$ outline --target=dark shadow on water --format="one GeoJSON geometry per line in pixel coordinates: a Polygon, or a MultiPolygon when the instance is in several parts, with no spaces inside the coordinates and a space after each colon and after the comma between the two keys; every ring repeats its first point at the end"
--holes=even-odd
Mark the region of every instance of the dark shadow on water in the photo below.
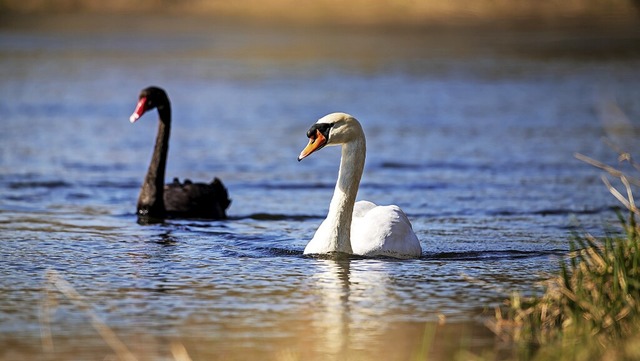
{"type": "Polygon", "coordinates": [[[145,226],[163,224],[165,223],[165,218],[161,218],[143,215],[138,215],[137,218],[137,223],[140,225],[145,226]]]}
{"type": "Polygon", "coordinates": [[[504,259],[508,260],[513,259],[518,259],[544,257],[555,256],[561,257],[567,254],[567,250],[557,249],[551,249],[553,250],[535,251],[505,250],[475,251],[457,252],[427,253],[423,253],[422,260],[438,260],[461,261],[491,261],[504,259]]]}
{"type": "Polygon", "coordinates": [[[180,242],[171,234],[172,232],[171,231],[167,231],[158,235],[157,238],[152,241],[156,243],[156,244],[161,245],[167,247],[171,247],[175,246],[180,242]]]}
{"type": "Polygon", "coordinates": [[[487,212],[488,215],[495,216],[518,216],[525,215],[548,216],[558,216],[581,215],[592,215],[616,211],[620,207],[598,207],[596,208],[576,209],[558,208],[554,208],[535,210],[510,210],[508,209],[492,211],[487,212]]]}
{"type": "Polygon", "coordinates": [[[167,217],[163,218],[143,216],[132,213],[129,213],[121,216],[128,216],[135,215],[137,218],[137,223],[141,225],[159,225],[157,224],[173,225],[192,226],[202,228],[226,228],[224,223],[245,220],[268,221],[304,221],[308,220],[321,219],[322,217],[310,215],[297,215],[273,213],[254,213],[246,215],[230,216],[223,220],[217,219],[195,218],[187,218],[167,217]]]}
{"type": "Polygon", "coordinates": [[[242,186],[245,188],[253,188],[271,190],[269,189],[288,190],[294,190],[317,189],[333,189],[336,183],[280,183],[274,184],[260,183],[258,184],[246,184],[242,186]]]}
{"type": "Polygon", "coordinates": [[[304,254],[303,250],[269,246],[271,247],[256,247],[252,249],[247,249],[247,253],[242,255],[251,258],[276,257],[299,257],[307,259],[344,261],[345,260],[357,261],[366,260],[378,260],[388,262],[410,262],[433,261],[467,261],[471,262],[478,261],[486,261],[509,260],[526,259],[546,257],[562,257],[566,255],[568,251],[561,249],[555,249],[540,251],[502,250],[477,251],[455,252],[441,252],[437,253],[429,252],[423,252],[422,257],[411,259],[401,259],[383,256],[377,257],[369,257],[338,252],[326,254],[304,254]]]}
{"type": "Polygon", "coordinates": [[[229,220],[242,220],[249,219],[263,221],[280,221],[284,220],[299,221],[303,221],[313,219],[317,219],[321,217],[306,215],[294,215],[271,213],[255,213],[245,216],[229,217],[229,220]]]}
{"type": "Polygon", "coordinates": [[[298,257],[303,256],[303,251],[301,250],[290,249],[278,247],[258,247],[253,250],[259,251],[262,255],[255,258],[270,257],[288,257],[293,256],[298,257]]]}
{"type": "Polygon", "coordinates": [[[71,183],[60,180],[52,180],[48,181],[42,180],[44,181],[27,181],[13,182],[9,183],[8,188],[13,189],[43,188],[52,189],[61,188],[65,188],[72,187],[71,183]]]}
{"type": "Polygon", "coordinates": [[[467,170],[484,171],[496,168],[496,164],[477,163],[467,162],[469,163],[459,162],[437,162],[415,163],[411,163],[396,161],[384,161],[377,165],[372,163],[371,168],[393,169],[414,170],[422,170],[426,169],[433,170],[467,170]]]}

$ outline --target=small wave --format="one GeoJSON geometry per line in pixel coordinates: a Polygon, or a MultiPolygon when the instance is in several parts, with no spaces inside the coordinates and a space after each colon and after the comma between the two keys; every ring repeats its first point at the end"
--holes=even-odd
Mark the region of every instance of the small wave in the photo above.
{"type": "Polygon", "coordinates": [[[266,183],[261,183],[257,184],[246,184],[241,187],[248,188],[261,189],[274,190],[298,190],[321,189],[331,189],[335,187],[335,183],[278,183],[274,184],[266,183]]]}
{"type": "Polygon", "coordinates": [[[389,161],[385,162],[382,162],[380,165],[381,168],[394,169],[420,169],[425,167],[425,165],[421,164],[414,163],[410,163],[394,162],[389,161]]]}
{"type": "Polygon", "coordinates": [[[426,183],[405,183],[407,184],[388,183],[362,182],[360,186],[361,189],[392,190],[398,191],[399,190],[407,190],[411,191],[424,190],[436,190],[440,189],[451,188],[450,184],[440,182],[426,183]]]}
{"type": "Polygon", "coordinates": [[[7,186],[11,189],[19,189],[40,188],[46,188],[50,189],[59,188],[64,188],[71,187],[73,184],[60,180],[52,180],[48,181],[30,181],[10,182],[7,186]]]}
{"type": "Polygon", "coordinates": [[[423,169],[444,170],[488,170],[495,167],[489,164],[466,163],[458,162],[436,162],[418,163],[414,163],[391,161],[385,161],[378,165],[380,168],[387,169],[421,170],[423,169]]]}
{"type": "Polygon", "coordinates": [[[544,216],[551,215],[585,215],[600,214],[600,213],[613,211],[616,208],[608,207],[601,207],[599,208],[578,210],[574,209],[545,209],[533,212],[532,214],[544,216]]]}
{"type": "Polygon", "coordinates": [[[141,181],[125,180],[120,181],[110,180],[99,180],[86,183],[85,185],[89,187],[105,188],[126,189],[138,189],[141,185],[141,181]]]}
{"type": "Polygon", "coordinates": [[[119,171],[127,169],[127,165],[122,163],[99,164],[88,162],[64,162],[63,165],[65,168],[79,170],[96,172],[100,172],[119,171]]]}
{"type": "Polygon", "coordinates": [[[262,249],[264,251],[268,252],[270,255],[275,256],[302,256],[304,251],[300,250],[287,249],[283,248],[271,247],[270,248],[262,249]]]}
{"type": "Polygon", "coordinates": [[[245,216],[229,217],[230,220],[239,220],[248,219],[264,221],[280,221],[284,220],[301,221],[312,219],[317,219],[322,217],[308,215],[290,215],[286,214],[266,213],[255,213],[245,216]]]}
{"type": "Polygon", "coordinates": [[[554,256],[561,256],[566,254],[567,250],[555,249],[550,250],[500,250],[478,251],[450,252],[423,254],[423,259],[438,260],[470,261],[489,260],[512,259],[532,258],[554,256]]]}
{"type": "Polygon", "coordinates": [[[277,240],[271,239],[252,237],[238,237],[234,234],[228,234],[225,238],[232,243],[219,247],[219,251],[226,256],[236,258],[257,258],[286,257],[299,257],[303,255],[303,251],[300,249],[284,248],[277,240]]]}
{"type": "Polygon", "coordinates": [[[552,216],[587,215],[591,215],[614,211],[617,207],[597,207],[599,208],[585,209],[554,208],[549,209],[531,210],[528,211],[524,210],[520,210],[504,209],[492,211],[488,211],[487,214],[493,216],[520,216],[525,215],[548,216],[552,216]]]}

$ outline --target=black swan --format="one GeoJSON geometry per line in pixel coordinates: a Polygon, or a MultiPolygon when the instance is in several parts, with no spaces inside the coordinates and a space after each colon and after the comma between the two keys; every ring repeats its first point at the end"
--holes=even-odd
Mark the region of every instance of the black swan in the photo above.
{"type": "Polygon", "coordinates": [[[166,217],[175,218],[192,218],[225,219],[227,209],[230,203],[227,190],[220,180],[216,177],[210,184],[194,183],[187,179],[182,184],[176,177],[171,184],[164,184],[165,170],[167,159],[171,122],[171,110],[169,98],[163,89],[151,86],[142,90],[136,107],[130,118],[131,123],[136,121],[147,111],[157,108],[159,116],[159,126],[153,154],[137,203],[137,213],[139,217],[162,219],[166,217]]]}

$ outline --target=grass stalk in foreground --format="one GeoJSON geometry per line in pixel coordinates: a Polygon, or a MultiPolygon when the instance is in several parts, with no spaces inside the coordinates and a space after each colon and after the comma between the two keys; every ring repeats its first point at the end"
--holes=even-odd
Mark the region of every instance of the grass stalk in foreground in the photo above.
{"type": "MultiPolygon", "coordinates": [[[[112,329],[107,326],[93,310],[92,308],[81,294],[55,270],[49,270],[46,274],[47,283],[52,286],[72,302],[75,306],[84,311],[90,319],[91,324],[100,335],[105,342],[110,346],[120,360],[129,361],[135,361],[138,359],[121,340],[112,329]]],[[[49,327],[49,316],[50,308],[46,300],[43,306],[43,324],[41,328],[43,329],[43,345],[46,350],[53,351],[53,342],[49,327]]]]}

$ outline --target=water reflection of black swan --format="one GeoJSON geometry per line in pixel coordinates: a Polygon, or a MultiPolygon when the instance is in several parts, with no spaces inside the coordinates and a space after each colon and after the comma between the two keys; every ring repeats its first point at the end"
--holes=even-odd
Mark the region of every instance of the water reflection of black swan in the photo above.
{"type": "Polygon", "coordinates": [[[197,218],[220,219],[226,218],[226,210],[230,203],[226,189],[220,180],[216,177],[210,184],[194,183],[187,179],[181,184],[176,177],[171,184],[164,184],[164,180],[168,149],[171,124],[171,108],[167,94],[163,89],[156,87],[148,87],[141,91],[137,105],[129,120],[133,123],[146,112],[156,107],[159,115],[159,126],[152,159],[138,198],[137,213],[139,217],[162,218],[168,217],[175,218],[197,218]]]}

